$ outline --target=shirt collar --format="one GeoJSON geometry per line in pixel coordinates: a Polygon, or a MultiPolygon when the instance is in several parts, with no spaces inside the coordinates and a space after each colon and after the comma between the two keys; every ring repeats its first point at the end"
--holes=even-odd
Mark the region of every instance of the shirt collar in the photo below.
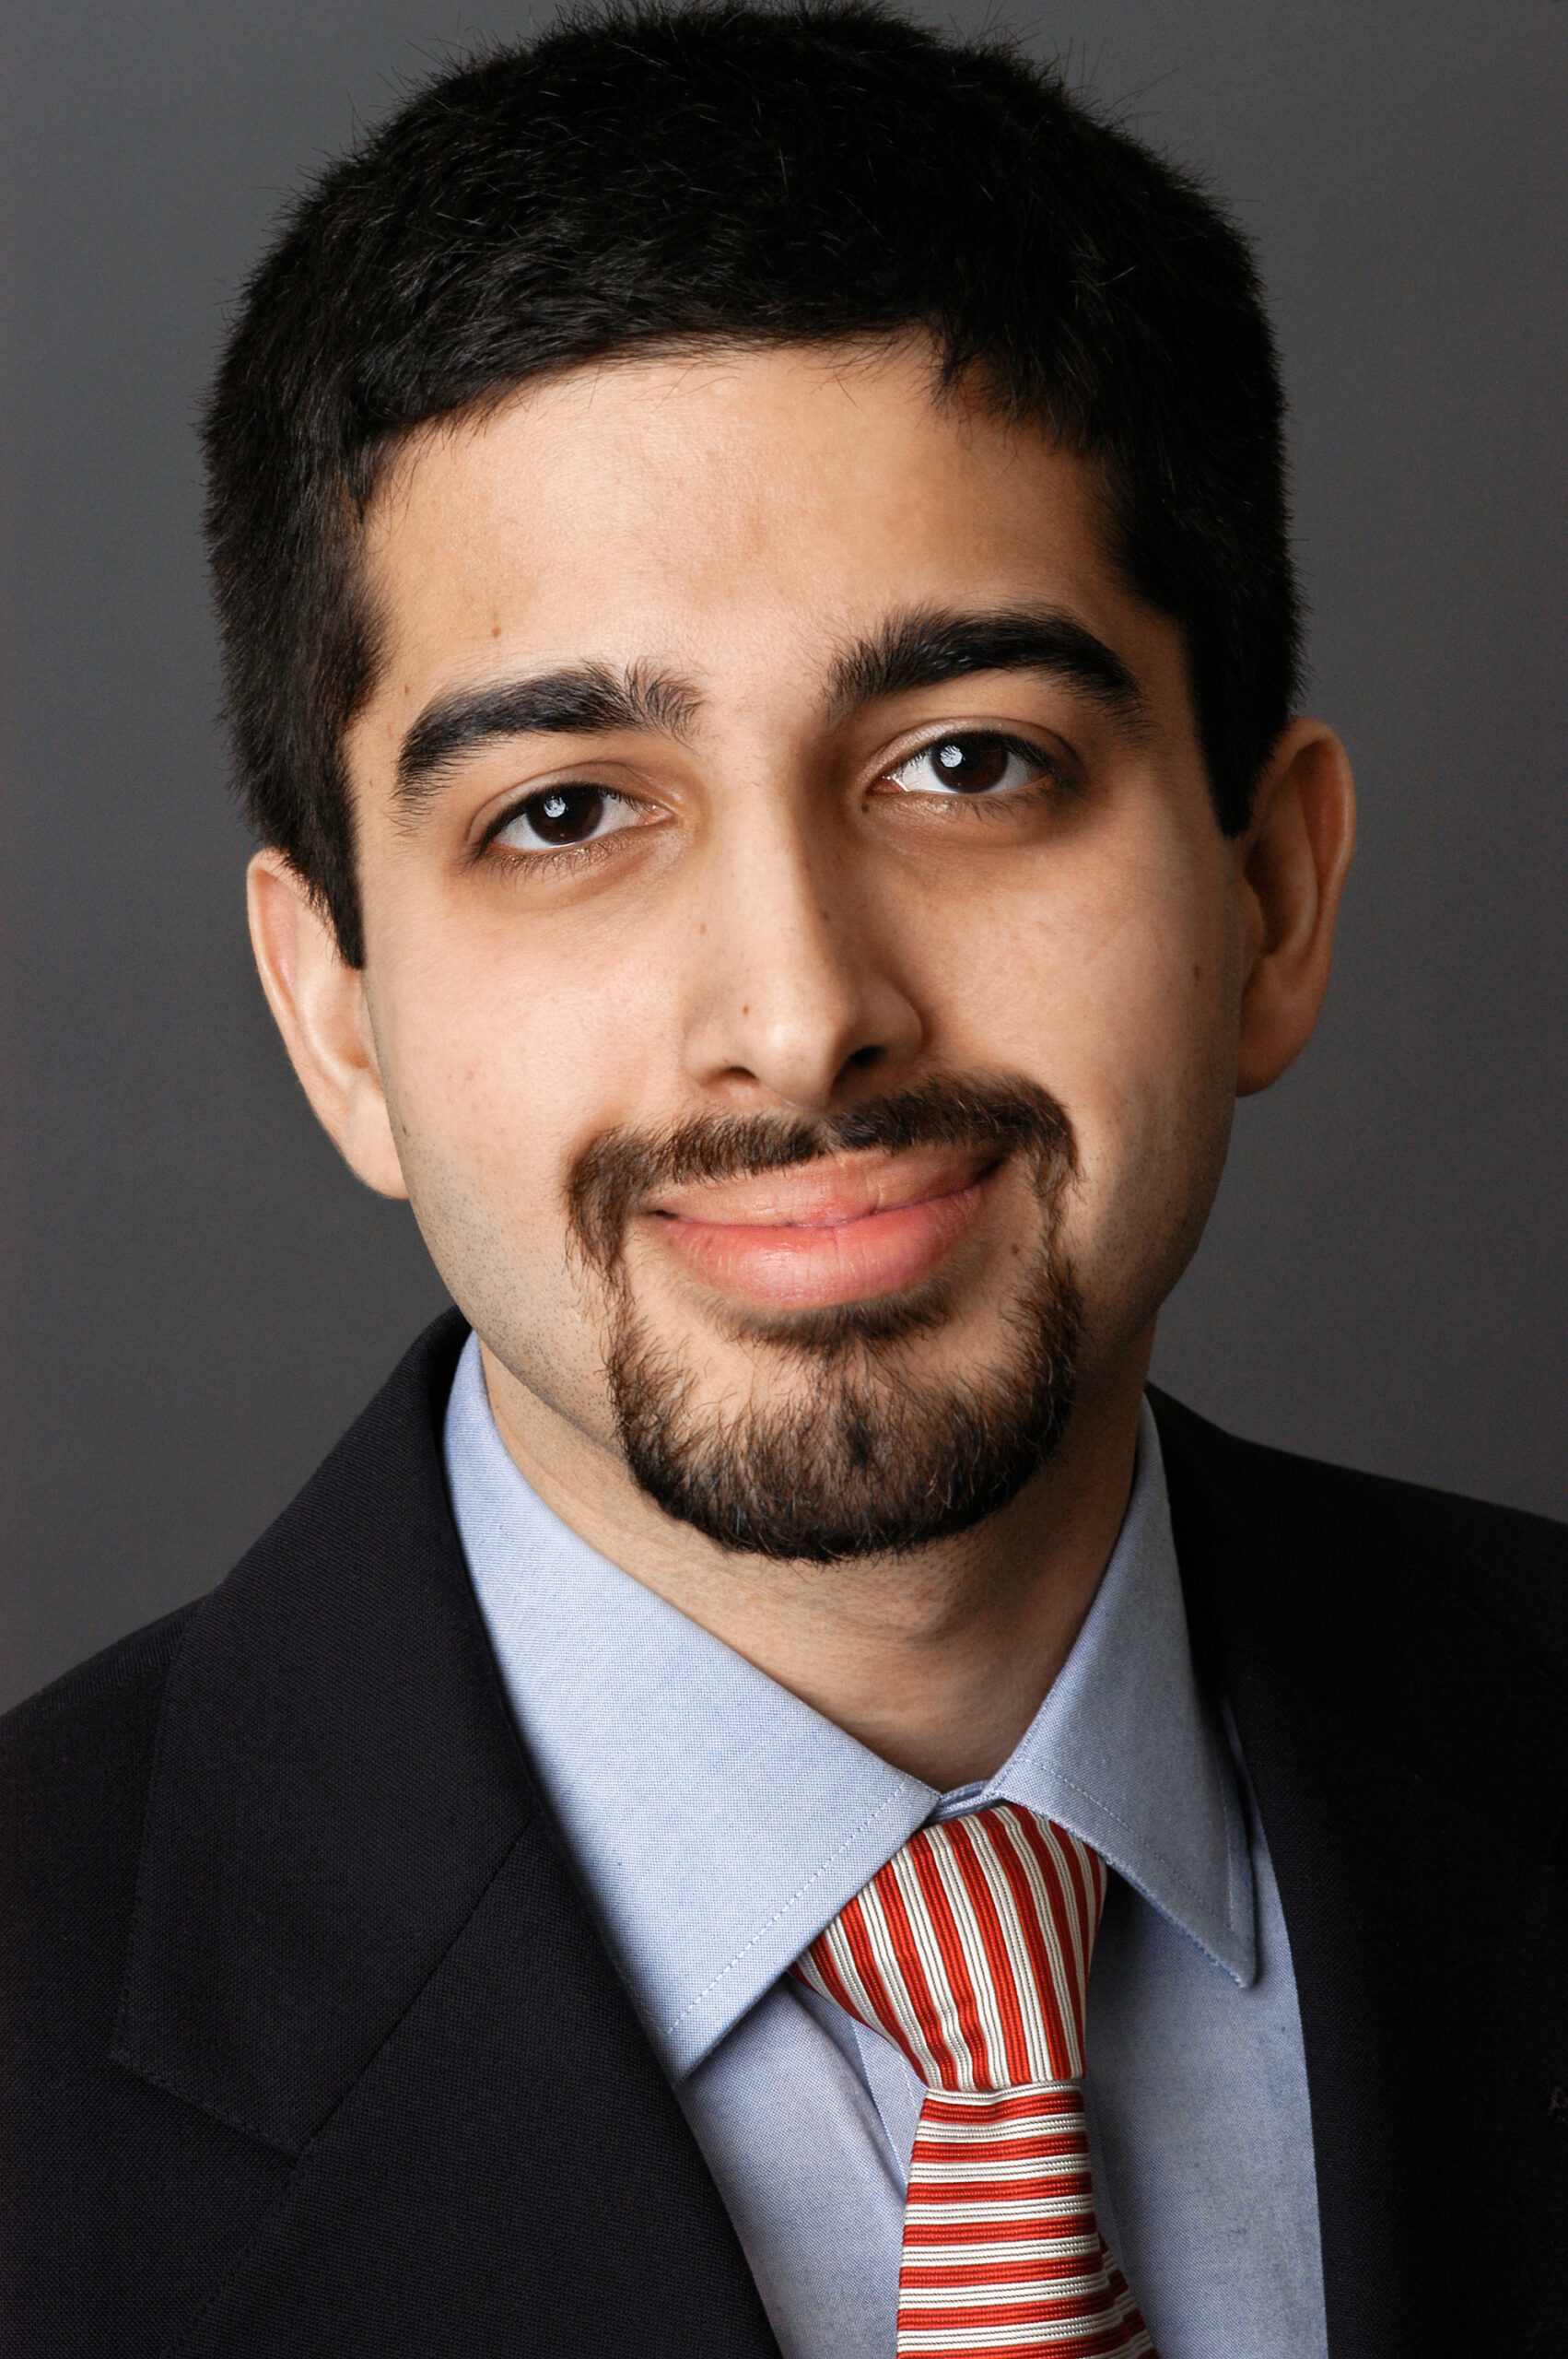
{"type": "Polygon", "coordinates": [[[1230,1749],[1199,1688],[1193,1667],[1157,1430],[1146,1402],[1141,1409],[1134,1485],[1115,1549],[1070,1656],[1012,1755],[988,1784],[943,1798],[941,1816],[1008,1800],[1057,1821],[1087,1843],[1244,1987],[1257,1973],[1254,1890],[1246,1828],[1230,1749]]]}
{"type": "Polygon", "coordinates": [[[694,2069],[836,1914],[927,1819],[1008,1799],[1053,1817],[1088,1842],[1240,1982],[1255,1974],[1250,1868],[1233,1769],[1195,1689],[1153,1421],[1144,1410],[1133,1496],[1117,1545],[1069,1661],[1012,1758],[989,1783],[947,1798],[883,1762],[592,1548],[552,1513],[519,1473],[493,1424],[475,1337],[460,1360],[446,1419],[445,1454],[457,1526],[521,1736],[622,1973],[666,2070],[678,2080],[694,2069]]]}

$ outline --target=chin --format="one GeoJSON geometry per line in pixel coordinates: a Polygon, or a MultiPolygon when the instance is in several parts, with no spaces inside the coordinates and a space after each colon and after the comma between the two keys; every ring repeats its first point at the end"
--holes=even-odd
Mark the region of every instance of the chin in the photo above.
{"type": "Polygon", "coordinates": [[[624,1308],[606,1366],[620,1445],[634,1480],[662,1509],[730,1551],[820,1563],[907,1552],[964,1532],[1009,1504],[1056,1452],[1074,1405],[1083,1322],[1072,1271],[1043,1249],[1028,1282],[999,1313],[989,1353],[964,1350],[941,1289],[791,1314],[736,1339],[750,1344],[752,1388],[742,1404],[709,1399],[689,1359],[624,1308]],[[757,1379],[756,1355],[784,1355],[790,1379],[777,1387],[757,1379]]]}

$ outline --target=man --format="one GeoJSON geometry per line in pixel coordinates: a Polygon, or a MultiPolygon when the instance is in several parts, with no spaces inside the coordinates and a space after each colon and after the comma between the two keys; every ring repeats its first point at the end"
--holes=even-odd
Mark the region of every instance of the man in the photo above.
{"type": "Polygon", "coordinates": [[[309,194],[247,293],[208,416],[212,532],[240,768],[260,834],[250,910],[261,976],[305,1090],[355,1171],[412,1204],[455,1301],[284,1518],[214,1594],[74,1673],[7,1724],[10,2328],[18,2351],[124,2354],[1149,2353],[1174,2359],[1568,2350],[1564,1552],[1552,1526],[1236,1443],[1143,1389],[1154,1323],[1213,1200],[1235,1097],[1275,1080],[1311,1033],[1353,829],[1349,769],[1329,730],[1293,715],[1296,650],[1273,354],[1246,252],[1205,197],[1005,50],[957,46],[860,6],[608,16],[444,76],[309,194]]]}

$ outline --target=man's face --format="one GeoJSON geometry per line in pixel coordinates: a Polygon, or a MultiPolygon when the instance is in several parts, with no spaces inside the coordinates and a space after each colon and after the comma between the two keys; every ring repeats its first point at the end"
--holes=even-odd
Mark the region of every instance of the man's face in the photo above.
{"type": "Polygon", "coordinates": [[[1236,1077],[1238,871],[1210,806],[1176,627],[1139,601],[1106,556],[1107,515],[1094,470],[1037,437],[930,397],[929,358],[913,347],[875,360],[793,350],[615,364],[526,391],[487,419],[421,435],[372,511],[367,568],[385,628],[377,687],[348,739],[367,933],[366,1000],[400,1166],[438,1266],[525,1406],[623,1454],[662,1503],[729,1540],[785,1554],[851,1553],[957,1528],[1016,1491],[1079,1401],[1144,1352],[1153,1314],[1195,1245],[1221,1172],[1236,1077]]]}

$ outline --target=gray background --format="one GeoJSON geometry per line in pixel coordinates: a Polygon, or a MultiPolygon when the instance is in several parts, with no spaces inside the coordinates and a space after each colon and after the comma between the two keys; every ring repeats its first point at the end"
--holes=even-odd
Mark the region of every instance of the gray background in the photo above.
{"type": "MultiPolygon", "coordinates": [[[[466,18],[423,0],[32,0],[5,29],[4,564],[3,1221],[6,1557],[0,1702],[209,1584],[287,1498],[442,1297],[406,1213],[361,1192],[315,1131],[271,1036],[242,936],[242,834],[227,809],[190,419],[232,293],[287,189],[455,45],[530,21],[508,6],[466,18]]],[[[1233,1166],[1209,1241],[1166,1316],[1158,1373],[1198,1406],[1251,1436],[1549,1511],[1568,1512],[1561,1410],[1564,770],[1561,575],[1568,9],[1553,1],[1078,0],[1016,20],[1144,135],[1208,170],[1262,248],[1293,396],[1300,547],[1314,610],[1312,702],[1349,740],[1366,806],[1336,988],[1318,1041],[1275,1094],[1242,1109],[1233,1166]]]]}

